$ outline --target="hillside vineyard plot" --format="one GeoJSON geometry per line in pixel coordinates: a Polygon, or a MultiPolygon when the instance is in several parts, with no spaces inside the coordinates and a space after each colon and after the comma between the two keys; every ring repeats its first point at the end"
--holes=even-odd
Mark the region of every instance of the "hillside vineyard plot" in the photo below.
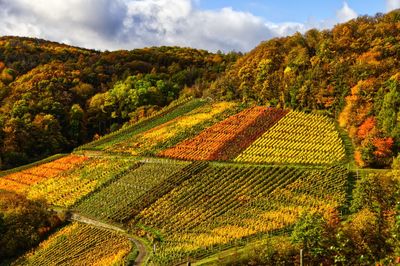
{"type": "Polygon", "coordinates": [[[169,106],[162,109],[158,112],[152,116],[144,119],[136,123],[123,128],[115,132],[108,134],[104,136],[98,140],[94,141],[77,148],[76,150],[103,150],[112,145],[116,143],[121,142],[136,135],[146,131],[152,128],[167,122],[206,104],[206,101],[195,99],[192,100],[189,98],[180,100],[169,106]]]}
{"type": "Polygon", "coordinates": [[[219,103],[209,104],[199,107],[188,113],[180,116],[155,128],[134,136],[116,144],[106,149],[107,151],[125,153],[129,153],[133,155],[137,155],[157,153],[159,148],[163,150],[164,146],[169,147],[180,141],[179,137],[182,136],[184,139],[186,135],[195,134],[203,129],[201,125],[214,119],[233,108],[237,105],[231,102],[221,102],[219,103]]]}
{"type": "Polygon", "coordinates": [[[345,150],[341,139],[335,127],[334,123],[324,116],[313,114],[307,114],[295,111],[291,111],[245,150],[234,160],[238,162],[265,163],[285,163],[308,164],[330,164],[341,161],[345,158],[345,150]]]}
{"type": "Polygon", "coordinates": [[[216,124],[205,130],[195,137],[191,139],[185,140],[174,147],[160,152],[158,156],[168,157],[186,160],[229,160],[235,157],[263,133],[285,115],[286,111],[280,109],[261,107],[252,107],[228,118],[221,122],[216,124]]]}
{"type": "Polygon", "coordinates": [[[79,168],[65,173],[62,175],[55,178],[48,179],[30,188],[28,192],[28,197],[32,199],[45,199],[50,204],[63,207],[70,207],[85,196],[123,174],[130,169],[138,167],[138,165],[135,161],[128,159],[118,159],[110,157],[111,158],[91,159],[79,168]]]}
{"type": "Polygon", "coordinates": [[[161,265],[169,265],[181,262],[189,256],[194,258],[217,252],[220,248],[234,245],[238,241],[250,241],[254,237],[283,230],[294,224],[299,216],[303,211],[312,212],[320,212],[324,215],[333,214],[345,201],[345,191],[348,173],[344,168],[334,167],[318,170],[308,170],[285,166],[208,166],[204,170],[187,180],[144,210],[131,222],[131,226],[136,230],[139,235],[152,235],[155,231],[159,232],[161,241],[157,251],[153,258],[153,263],[161,265]]]}
{"type": "Polygon", "coordinates": [[[42,164],[22,171],[10,174],[0,178],[0,189],[11,191],[24,194],[28,192],[31,187],[37,184],[56,177],[65,172],[79,166],[89,158],[82,156],[70,155],[51,162],[42,164]]]}
{"type": "Polygon", "coordinates": [[[116,222],[123,222],[132,216],[132,209],[140,198],[142,196],[158,185],[162,184],[165,179],[166,179],[176,172],[182,169],[190,163],[180,162],[178,163],[147,163],[142,165],[136,169],[129,171],[108,186],[93,195],[80,203],[75,209],[84,214],[101,220],[116,222]]]}
{"type": "Polygon", "coordinates": [[[22,265],[63,265],[67,266],[74,265],[123,265],[124,260],[127,255],[132,249],[132,245],[128,239],[110,231],[79,223],[73,223],[54,234],[47,240],[41,243],[37,249],[33,252],[24,256],[23,258],[18,260],[13,266],[22,265]]]}

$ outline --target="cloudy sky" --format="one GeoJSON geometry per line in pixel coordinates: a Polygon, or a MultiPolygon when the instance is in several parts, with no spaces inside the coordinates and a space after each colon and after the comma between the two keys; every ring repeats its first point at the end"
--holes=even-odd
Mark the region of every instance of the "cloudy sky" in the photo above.
{"type": "Polygon", "coordinates": [[[151,46],[168,45],[187,46],[215,51],[220,50],[227,52],[232,50],[247,52],[262,41],[273,37],[291,34],[297,31],[303,32],[311,28],[329,28],[338,23],[347,21],[359,15],[373,15],[379,12],[383,13],[400,7],[400,0],[323,0],[281,0],[277,1],[259,0],[240,1],[216,0],[0,0],[0,35],[11,35],[37,37],[83,47],[104,50],[129,49],[151,46]]]}

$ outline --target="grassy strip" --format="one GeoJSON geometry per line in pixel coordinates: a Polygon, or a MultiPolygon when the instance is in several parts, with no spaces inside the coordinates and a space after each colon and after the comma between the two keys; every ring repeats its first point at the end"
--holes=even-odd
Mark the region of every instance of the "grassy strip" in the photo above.
{"type": "Polygon", "coordinates": [[[134,124],[122,127],[121,129],[106,135],[97,140],[83,145],[75,149],[75,151],[84,150],[102,150],[107,147],[117,142],[119,142],[136,134],[138,134],[181,115],[183,113],[185,113],[203,104],[203,101],[196,99],[192,100],[188,98],[173,103],[173,104],[160,110],[160,111],[149,117],[143,119],[134,124]]]}
{"type": "Polygon", "coordinates": [[[346,160],[347,161],[343,162],[348,164],[347,168],[349,169],[357,167],[356,166],[356,164],[354,158],[355,149],[352,141],[348,134],[344,129],[340,127],[337,121],[331,120],[333,121],[341,139],[342,139],[345,150],[346,160]]]}
{"type": "Polygon", "coordinates": [[[139,254],[139,251],[135,243],[132,243],[132,249],[130,253],[129,253],[125,259],[125,265],[131,266],[135,265],[135,261],[139,254]]]}
{"type": "Polygon", "coordinates": [[[267,243],[273,239],[279,237],[285,236],[285,234],[281,235],[278,234],[274,235],[269,235],[264,239],[256,240],[245,245],[246,246],[238,247],[238,246],[227,249],[192,263],[193,266],[201,266],[222,265],[225,263],[235,261],[244,255],[254,252],[257,248],[262,247],[266,247],[267,243]]]}
{"type": "Polygon", "coordinates": [[[0,177],[8,175],[14,173],[22,171],[36,166],[54,161],[67,155],[69,154],[56,154],[41,160],[25,165],[14,168],[8,170],[2,171],[0,171],[0,177]]]}

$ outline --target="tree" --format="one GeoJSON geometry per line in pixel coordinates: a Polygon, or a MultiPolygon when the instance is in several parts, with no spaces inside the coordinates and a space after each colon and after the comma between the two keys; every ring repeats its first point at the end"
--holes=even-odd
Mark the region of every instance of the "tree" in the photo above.
{"type": "Polygon", "coordinates": [[[391,136],[396,138],[400,138],[400,122],[399,118],[400,108],[400,86],[396,78],[393,78],[388,81],[389,93],[385,94],[382,106],[378,116],[378,120],[383,131],[387,136],[391,136]]]}
{"type": "Polygon", "coordinates": [[[71,108],[69,116],[69,135],[71,140],[74,141],[74,145],[75,147],[78,143],[82,143],[85,139],[86,128],[85,117],[84,111],[79,104],[73,104],[71,108]]]}
{"type": "Polygon", "coordinates": [[[55,227],[59,225],[61,221],[53,212],[48,210],[46,205],[42,202],[28,200],[23,196],[11,192],[1,191],[0,189],[0,261],[19,255],[25,251],[30,249],[36,245],[55,227]]]}
{"type": "Polygon", "coordinates": [[[368,174],[369,175],[362,176],[356,183],[355,187],[353,191],[353,197],[352,204],[350,209],[352,212],[356,212],[364,208],[366,208],[372,211],[379,212],[388,209],[393,205],[395,201],[394,194],[396,187],[396,182],[390,175],[368,174]]]}
{"type": "Polygon", "coordinates": [[[358,212],[350,216],[341,226],[337,235],[337,242],[334,248],[335,252],[334,256],[337,262],[340,262],[346,265],[370,265],[379,260],[382,255],[380,251],[384,244],[384,240],[380,233],[379,219],[375,213],[367,208],[363,208],[358,212]]]}
{"type": "Polygon", "coordinates": [[[291,239],[293,243],[300,243],[304,249],[305,253],[310,253],[312,257],[316,260],[323,254],[325,249],[324,246],[326,226],[326,223],[323,217],[318,213],[310,213],[304,212],[300,217],[298,221],[295,226],[291,235],[291,239]]]}

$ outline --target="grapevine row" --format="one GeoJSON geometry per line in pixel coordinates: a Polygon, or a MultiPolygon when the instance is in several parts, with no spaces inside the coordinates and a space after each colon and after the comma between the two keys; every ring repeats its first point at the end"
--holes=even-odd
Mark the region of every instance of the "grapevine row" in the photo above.
{"type": "Polygon", "coordinates": [[[114,132],[108,134],[95,141],[85,144],[75,149],[75,151],[86,150],[94,150],[103,149],[103,146],[120,141],[158,125],[175,118],[185,113],[190,111],[204,103],[198,100],[193,100],[190,96],[174,102],[170,105],[164,108],[150,116],[143,119],[133,124],[124,127],[114,132]]]}
{"type": "Polygon", "coordinates": [[[187,160],[229,160],[235,157],[256,139],[266,130],[272,126],[282,117],[286,114],[286,111],[278,109],[261,107],[254,107],[245,110],[235,115],[229,117],[223,121],[212,126],[205,130],[195,137],[189,140],[185,140],[174,147],[161,152],[159,156],[175,158],[187,160]]]}
{"type": "Polygon", "coordinates": [[[47,240],[41,243],[39,247],[34,251],[26,255],[12,265],[16,265],[87,265],[122,265],[126,256],[132,248],[132,245],[128,239],[115,233],[88,225],[73,223],[53,235],[47,240]]]}
{"type": "Polygon", "coordinates": [[[145,163],[145,164],[136,169],[129,171],[108,186],[89,197],[77,205],[75,209],[84,214],[102,220],[114,222],[119,222],[125,220],[131,216],[131,206],[143,195],[164,181],[176,172],[182,170],[188,163],[168,163],[164,164],[152,163],[145,163]]]}
{"type": "Polygon", "coordinates": [[[160,232],[164,240],[160,245],[153,259],[154,264],[167,265],[180,262],[188,256],[197,257],[214,252],[228,245],[232,245],[237,241],[245,241],[251,237],[284,229],[294,224],[302,211],[315,211],[328,215],[345,203],[345,189],[347,185],[347,171],[339,167],[330,167],[322,169],[302,169],[285,166],[228,166],[211,165],[188,179],[139,213],[135,220],[138,226],[136,229],[138,234],[143,234],[143,228],[152,228],[160,232]]]}
{"type": "Polygon", "coordinates": [[[29,188],[28,197],[32,199],[45,199],[50,204],[58,206],[69,207],[73,205],[90,193],[103,186],[133,167],[137,166],[136,162],[129,159],[102,158],[100,159],[90,159],[83,165],[81,167],[65,173],[57,178],[51,178],[29,188]]]}
{"type": "Polygon", "coordinates": [[[74,155],[70,155],[59,159],[23,170],[19,172],[14,173],[1,177],[0,178],[0,189],[11,191],[18,193],[27,193],[31,187],[47,180],[55,178],[63,173],[80,166],[82,164],[89,158],[81,156],[74,155]]]}
{"type": "Polygon", "coordinates": [[[331,164],[343,160],[345,156],[345,150],[341,139],[333,123],[327,117],[314,114],[307,114],[293,110],[267,131],[234,160],[240,162],[265,163],[286,163],[309,164],[331,164]]]}
{"type": "Polygon", "coordinates": [[[214,118],[228,111],[236,106],[236,104],[227,102],[220,102],[222,103],[207,104],[197,108],[192,111],[149,130],[133,136],[124,140],[124,141],[116,143],[106,148],[106,150],[111,152],[128,153],[132,155],[142,155],[143,153],[147,153],[163,143],[167,143],[181,134],[186,131],[190,131],[197,126],[214,118]]]}

